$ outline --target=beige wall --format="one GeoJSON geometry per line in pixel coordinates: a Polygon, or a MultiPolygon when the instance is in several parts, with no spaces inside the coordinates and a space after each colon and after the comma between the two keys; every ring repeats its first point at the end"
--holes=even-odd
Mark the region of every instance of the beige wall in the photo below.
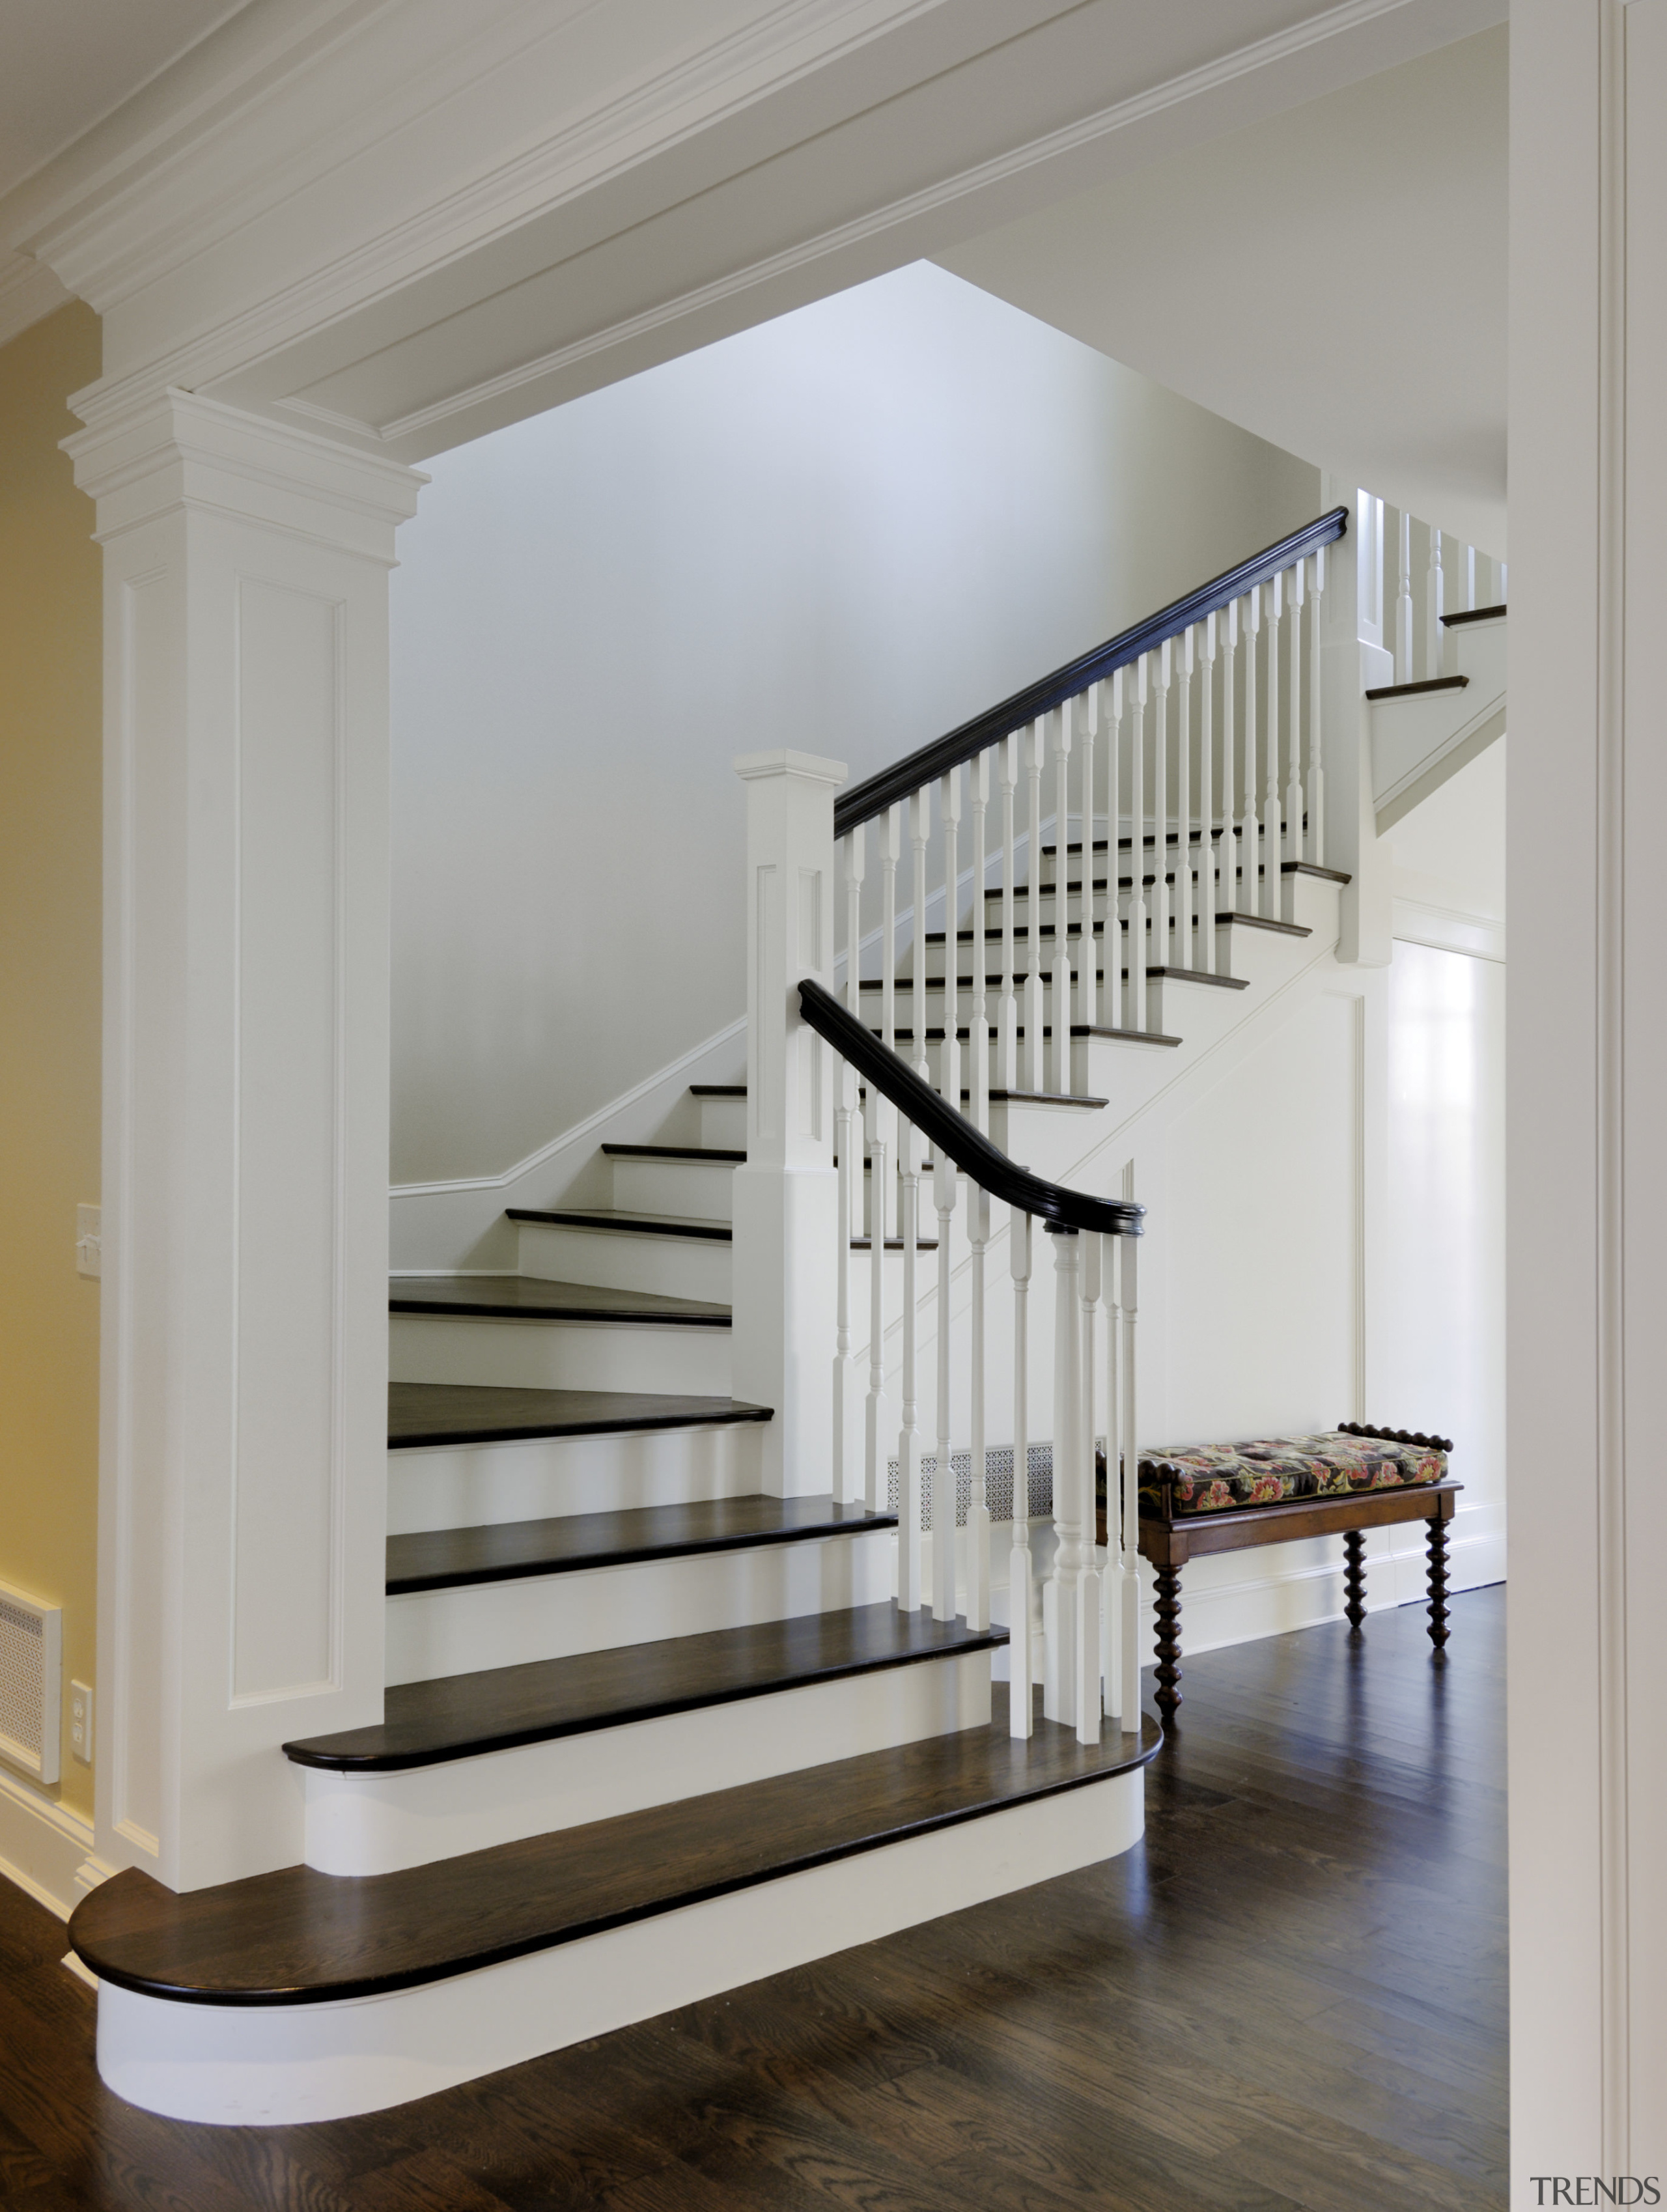
{"type": "MultiPolygon", "coordinates": [[[[76,1269],[76,1206],[99,1200],[100,973],[100,568],[91,502],[77,491],[58,441],[76,428],[65,397],[100,374],[100,333],[97,316],[76,301],[0,348],[0,1578],[64,1608],[65,1707],[70,1677],[93,1680],[95,1636],[99,1289],[76,1269]]],[[[66,1727],[59,1799],[90,1818],[93,1770],[70,1759],[66,1727]]]]}

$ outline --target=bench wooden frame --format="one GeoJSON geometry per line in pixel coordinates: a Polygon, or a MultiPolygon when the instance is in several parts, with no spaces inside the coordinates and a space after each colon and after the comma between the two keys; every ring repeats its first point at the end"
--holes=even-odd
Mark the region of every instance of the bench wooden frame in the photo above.
{"type": "Polygon", "coordinates": [[[1436,1484],[1296,1499],[1217,1511],[1176,1513],[1170,1484],[1162,1484],[1166,1512],[1148,1513],[1143,1498],[1139,1526],[1139,1551],[1155,1567],[1157,1633],[1156,1703],[1166,1727],[1181,1703],[1180,1570],[1192,1558],[1340,1533],[1345,1544],[1345,1611],[1352,1633],[1359,1633],[1365,1620],[1364,1531],[1371,1528],[1421,1521],[1427,1522],[1429,1634],[1439,1656],[1447,1641],[1447,1532],[1463,1484],[1449,1480],[1436,1484]]]}

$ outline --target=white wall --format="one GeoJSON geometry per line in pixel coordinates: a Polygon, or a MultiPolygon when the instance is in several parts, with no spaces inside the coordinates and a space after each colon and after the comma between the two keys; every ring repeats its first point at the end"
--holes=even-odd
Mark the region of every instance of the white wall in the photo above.
{"type": "Polygon", "coordinates": [[[728,768],[733,754],[782,742],[844,759],[861,777],[927,740],[1318,512],[1317,473],[960,280],[920,264],[439,457],[393,580],[394,881],[392,1170],[396,1185],[501,1172],[734,1020],[743,1006],[742,794],[728,768]]]}

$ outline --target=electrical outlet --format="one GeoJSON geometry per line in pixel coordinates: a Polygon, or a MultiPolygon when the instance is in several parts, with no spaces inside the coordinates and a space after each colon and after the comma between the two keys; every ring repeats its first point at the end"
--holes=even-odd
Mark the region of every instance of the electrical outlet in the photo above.
{"type": "Polygon", "coordinates": [[[97,1279],[101,1274],[101,1206],[80,1204],[76,1209],[76,1264],[78,1274],[97,1279]]]}
{"type": "Polygon", "coordinates": [[[81,1761],[90,1763],[93,1756],[93,1692],[90,1686],[72,1680],[70,1687],[70,1739],[72,1755],[81,1761]]]}

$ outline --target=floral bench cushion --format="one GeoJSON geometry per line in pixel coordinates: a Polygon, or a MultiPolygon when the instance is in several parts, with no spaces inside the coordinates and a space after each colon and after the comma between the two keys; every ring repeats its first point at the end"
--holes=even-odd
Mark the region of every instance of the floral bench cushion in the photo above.
{"type": "Polygon", "coordinates": [[[1238,1443],[1153,1449],[1141,1454],[1139,1468],[1141,1510],[1157,1517],[1165,1514],[1164,1480],[1168,1479],[1171,1510],[1177,1516],[1303,1498],[1317,1498],[1393,1487],[1405,1487],[1439,1482],[1448,1474],[1447,1452],[1435,1445],[1333,1431],[1296,1437],[1281,1437],[1238,1443]]]}

